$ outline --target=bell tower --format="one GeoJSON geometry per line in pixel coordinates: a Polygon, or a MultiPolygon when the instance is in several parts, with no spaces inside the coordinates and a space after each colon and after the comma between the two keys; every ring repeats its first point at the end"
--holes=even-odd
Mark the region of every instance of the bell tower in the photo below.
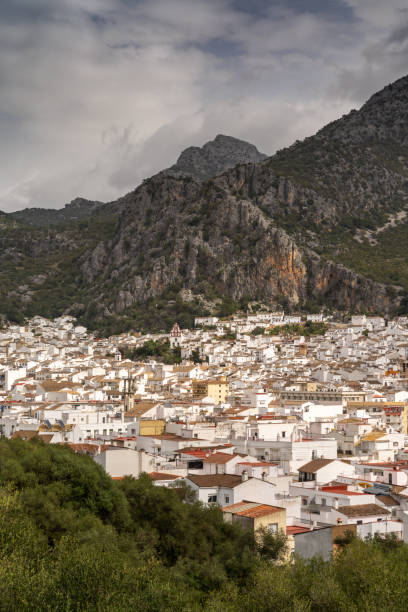
{"type": "Polygon", "coordinates": [[[182,332],[177,322],[176,322],[173,327],[170,333],[170,347],[173,348],[177,347],[181,345],[182,336],[182,332]]]}

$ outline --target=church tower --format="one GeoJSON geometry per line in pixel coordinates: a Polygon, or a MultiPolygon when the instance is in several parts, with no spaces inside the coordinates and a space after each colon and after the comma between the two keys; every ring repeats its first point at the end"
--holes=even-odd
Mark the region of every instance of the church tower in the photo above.
{"type": "Polygon", "coordinates": [[[170,347],[173,348],[177,347],[181,345],[182,335],[182,333],[178,323],[175,323],[171,331],[170,336],[170,347]]]}

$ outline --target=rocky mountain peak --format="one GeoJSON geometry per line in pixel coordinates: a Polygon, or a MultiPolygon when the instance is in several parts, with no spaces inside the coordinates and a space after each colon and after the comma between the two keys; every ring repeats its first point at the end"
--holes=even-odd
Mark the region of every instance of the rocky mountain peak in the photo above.
{"type": "Polygon", "coordinates": [[[201,147],[192,146],[184,150],[179,157],[176,163],[167,172],[174,174],[187,174],[196,178],[204,180],[219,174],[241,163],[256,163],[266,159],[267,155],[260,153],[255,146],[245,141],[227,135],[219,134],[213,140],[208,142],[201,147]]]}
{"type": "Polygon", "coordinates": [[[333,138],[350,142],[362,142],[391,140],[401,145],[408,145],[408,76],[405,76],[372,95],[359,111],[353,110],[347,115],[325,127],[319,132],[319,136],[333,138]]]}

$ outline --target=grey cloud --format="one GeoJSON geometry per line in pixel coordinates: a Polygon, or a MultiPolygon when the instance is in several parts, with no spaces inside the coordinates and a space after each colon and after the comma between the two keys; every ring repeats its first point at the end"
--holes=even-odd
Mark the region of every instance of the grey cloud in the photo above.
{"type": "MultiPolygon", "coordinates": [[[[383,28],[379,35],[376,28],[376,36],[372,36],[361,50],[358,61],[351,67],[340,67],[337,73],[337,78],[330,87],[330,92],[333,97],[337,97],[352,101],[358,105],[362,103],[375,92],[397,79],[406,74],[408,63],[408,10],[394,8],[391,12],[393,16],[393,28],[383,28]]],[[[377,29],[380,25],[384,8],[380,7],[379,13],[374,12],[378,17],[377,29]]]]}
{"type": "Polygon", "coordinates": [[[0,210],[27,206],[61,206],[78,195],[95,199],[110,200],[135,187],[141,179],[173,163],[182,149],[192,144],[201,145],[219,133],[227,133],[253,142],[267,154],[311,133],[348,110],[366,94],[403,74],[405,53],[405,31],[401,23],[402,1],[391,0],[390,8],[384,8],[383,0],[312,0],[306,4],[297,0],[243,2],[237,0],[76,0],[14,0],[0,11],[0,134],[4,145],[0,154],[0,210]]]}

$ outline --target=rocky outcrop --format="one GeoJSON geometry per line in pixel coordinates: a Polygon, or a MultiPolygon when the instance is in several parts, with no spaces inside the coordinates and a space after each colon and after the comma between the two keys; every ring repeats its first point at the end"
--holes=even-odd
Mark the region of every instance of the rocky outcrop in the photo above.
{"type": "Polygon", "coordinates": [[[116,284],[120,289],[115,298],[101,292],[100,304],[108,302],[110,311],[119,312],[136,302],[160,295],[171,286],[179,286],[203,294],[208,284],[219,295],[230,295],[235,301],[245,297],[262,299],[274,304],[282,300],[290,307],[298,307],[310,300],[349,310],[390,310],[397,304],[387,297],[386,288],[336,263],[324,260],[311,249],[299,246],[294,238],[274,221],[274,216],[279,218],[280,208],[292,206],[296,191],[295,185],[274,175],[269,166],[260,164],[240,166],[204,184],[198,180],[162,175],[153,177],[134,192],[111,243],[99,244],[83,267],[87,282],[98,286],[100,281],[116,284]]]}
{"type": "Polygon", "coordinates": [[[203,147],[190,147],[183,151],[174,165],[165,172],[168,174],[185,174],[204,180],[215,176],[233,167],[238,164],[264,161],[268,156],[259,152],[255,146],[247,142],[229,136],[221,135],[217,135],[215,139],[206,143],[203,147]]]}

